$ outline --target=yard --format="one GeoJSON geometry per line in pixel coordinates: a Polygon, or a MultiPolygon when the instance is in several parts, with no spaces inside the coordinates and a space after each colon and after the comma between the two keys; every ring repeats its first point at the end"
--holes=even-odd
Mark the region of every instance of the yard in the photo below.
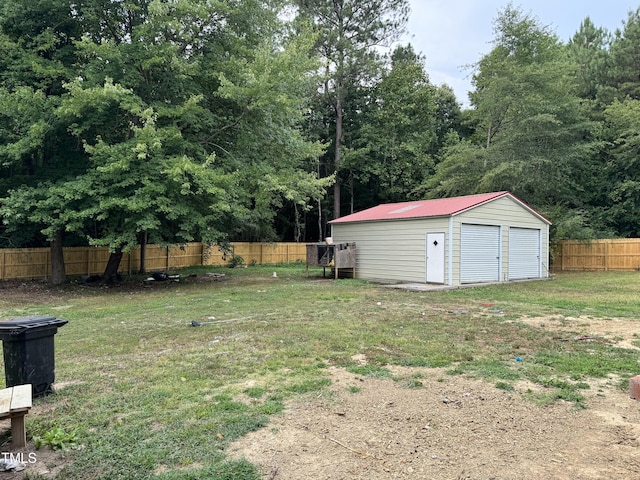
{"type": "MultiPolygon", "coordinates": [[[[27,418],[27,439],[44,439],[45,446],[35,451],[36,461],[11,478],[118,479],[194,479],[211,478],[251,480],[432,478],[436,479],[535,478],[573,479],[636,478],[640,473],[640,402],[628,397],[629,378],[640,373],[640,273],[587,273],[558,275],[553,280],[427,292],[403,291],[357,280],[332,280],[313,270],[308,278],[303,265],[193,270],[178,281],[144,284],[140,277],[113,288],[77,284],[58,289],[39,283],[0,283],[0,319],[48,314],[70,321],[56,334],[56,394],[37,400],[27,418]],[[69,444],[66,450],[52,450],[48,445],[56,433],[69,444]]],[[[6,423],[2,452],[8,450],[8,427],[6,423]]]]}

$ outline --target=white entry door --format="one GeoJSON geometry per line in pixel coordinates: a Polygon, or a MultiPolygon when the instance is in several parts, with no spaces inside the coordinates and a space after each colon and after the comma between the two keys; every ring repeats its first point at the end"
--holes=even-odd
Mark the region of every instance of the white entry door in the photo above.
{"type": "Polygon", "coordinates": [[[430,283],[445,284],[445,233],[426,233],[426,283],[430,283]]]}

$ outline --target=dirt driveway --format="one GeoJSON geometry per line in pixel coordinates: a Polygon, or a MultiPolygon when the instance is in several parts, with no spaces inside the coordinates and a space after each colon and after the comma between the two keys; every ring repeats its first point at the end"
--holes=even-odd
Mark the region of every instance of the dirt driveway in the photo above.
{"type": "MultiPolygon", "coordinates": [[[[515,392],[504,391],[483,380],[447,375],[442,369],[392,368],[396,379],[363,377],[330,366],[331,394],[297,401],[288,405],[283,415],[273,418],[268,426],[241,439],[230,450],[234,457],[244,457],[262,467],[263,479],[274,480],[490,479],[623,479],[627,480],[640,478],[640,401],[631,399],[628,392],[617,388],[618,379],[612,377],[593,384],[591,389],[584,391],[586,409],[576,409],[574,404],[561,401],[545,407],[535,405],[520,395],[528,389],[540,389],[537,385],[518,384],[515,392]],[[419,379],[419,388],[409,388],[410,379],[419,379]]],[[[527,319],[530,325],[562,331],[607,337],[629,348],[636,348],[632,343],[638,329],[638,320],[600,320],[556,318],[527,319]]]]}

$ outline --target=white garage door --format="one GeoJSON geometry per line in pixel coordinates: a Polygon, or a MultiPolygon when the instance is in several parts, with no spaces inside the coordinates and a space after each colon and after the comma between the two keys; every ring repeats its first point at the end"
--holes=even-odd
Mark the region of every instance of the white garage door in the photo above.
{"type": "Polygon", "coordinates": [[[541,233],[539,229],[516,228],[510,228],[509,233],[509,280],[528,279],[541,277],[541,266],[540,257],[541,241],[540,243],[541,233]]]}
{"type": "Polygon", "coordinates": [[[460,270],[460,279],[461,283],[495,282],[500,280],[500,226],[493,226],[466,224],[462,224],[461,229],[461,247],[460,270]]]}

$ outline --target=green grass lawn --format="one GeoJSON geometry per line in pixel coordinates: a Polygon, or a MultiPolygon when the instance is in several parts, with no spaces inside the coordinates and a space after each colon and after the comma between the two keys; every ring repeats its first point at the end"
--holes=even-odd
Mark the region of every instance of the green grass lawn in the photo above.
{"type": "Polygon", "coordinates": [[[619,374],[622,385],[638,372],[638,351],[615,347],[603,338],[590,342],[560,342],[546,331],[517,321],[527,316],[579,316],[638,319],[640,327],[640,273],[587,273],[558,275],[555,280],[429,292],[416,292],[387,289],[364,281],[322,279],[322,271],[312,270],[308,278],[303,265],[198,270],[225,273],[223,280],[200,282],[191,280],[145,287],[140,279],[128,279],[125,285],[114,288],[71,286],[27,299],[0,292],[0,319],[31,315],[52,315],[69,321],[56,335],[56,381],[62,386],[56,394],[35,401],[41,408],[27,416],[27,436],[43,438],[55,429],[70,433],[76,445],[65,454],[72,461],[58,476],[67,479],[259,479],[257,468],[243,461],[227,461],[225,450],[231,441],[269,423],[270,416],[281,411],[287,398],[321,390],[329,384],[325,372],[328,363],[360,370],[350,357],[364,353],[370,362],[361,375],[385,375],[387,365],[446,367],[450,373],[485,377],[498,388],[509,389],[520,379],[544,385],[546,394],[530,400],[544,403],[561,398],[581,406],[588,378],[619,374]],[[193,328],[192,319],[204,324],[193,328]],[[516,356],[527,360],[518,364],[516,356]]]}

